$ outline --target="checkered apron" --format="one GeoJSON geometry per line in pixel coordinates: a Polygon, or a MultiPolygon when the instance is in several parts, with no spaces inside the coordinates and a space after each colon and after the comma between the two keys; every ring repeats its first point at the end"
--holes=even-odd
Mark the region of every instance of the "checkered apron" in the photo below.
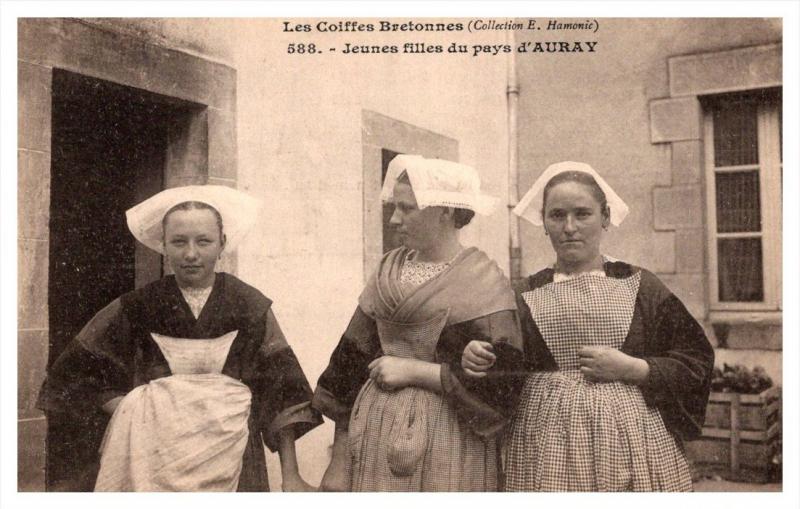
{"type": "Polygon", "coordinates": [[[588,274],[550,284],[522,294],[541,333],[559,367],[559,371],[534,373],[528,378],[510,431],[505,490],[510,491],[692,491],[691,475],[681,445],[666,429],[658,410],[647,406],[638,387],[620,382],[596,383],[587,381],[579,371],[578,351],[581,346],[603,346],[620,349],[627,335],[641,278],[639,272],[625,279],[588,274]]]}
{"type": "MultiPolygon", "coordinates": [[[[384,391],[370,378],[361,390],[352,411],[349,429],[350,450],[352,455],[352,490],[376,492],[393,491],[411,492],[452,491],[496,491],[496,452],[494,440],[483,441],[459,421],[454,410],[439,395],[420,388],[409,387],[396,391],[384,391]]],[[[435,348],[447,318],[447,313],[442,313],[431,320],[421,323],[398,323],[377,319],[378,330],[383,350],[388,355],[433,361],[435,348]]]]}

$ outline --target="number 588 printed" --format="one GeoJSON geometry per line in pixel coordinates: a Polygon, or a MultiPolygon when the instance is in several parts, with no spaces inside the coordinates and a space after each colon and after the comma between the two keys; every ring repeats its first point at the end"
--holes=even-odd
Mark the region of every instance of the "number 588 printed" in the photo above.
{"type": "Polygon", "coordinates": [[[299,54],[312,54],[320,52],[316,47],[317,46],[313,43],[306,44],[302,43],[297,44],[293,43],[290,43],[287,48],[287,53],[292,54],[296,53],[299,54]]]}

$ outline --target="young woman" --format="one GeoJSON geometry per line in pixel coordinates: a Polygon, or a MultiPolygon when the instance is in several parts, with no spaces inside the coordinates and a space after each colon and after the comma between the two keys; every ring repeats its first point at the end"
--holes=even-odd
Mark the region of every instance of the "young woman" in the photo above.
{"type": "MultiPolygon", "coordinates": [[[[555,264],[529,277],[517,297],[530,372],[511,428],[506,467],[506,491],[690,491],[693,484],[680,440],[698,436],[703,422],[715,356],[701,326],[656,276],[646,270],[602,255],[599,244],[609,224],[620,225],[629,208],[591,167],[583,163],[566,162],[550,165],[514,211],[534,224],[543,226],[556,254],[555,264]]],[[[489,345],[475,340],[464,350],[463,367],[470,373],[482,373],[496,361],[489,345]]]]}
{"type": "Polygon", "coordinates": [[[317,385],[313,405],[336,422],[332,460],[322,480],[322,490],[361,491],[494,491],[497,486],[497,434],[507,421],[522,383],[522,352],[513,291],[501,270],[480,250],[461,246],[458,231],[477,213],[489,213],[492,202],[480,193],[478,176],[473,168],[452,162],[401,155],[391,161],[381,197],[396,207],[390,223],[397,229],[404,246],[387,253],[361,295],[358,307],[317,385]],[[493,346],[497,360],[488,377],[470,380],[460,368],[460,357],[469,339],[481,338],[493,346]]]}
{"type": "Polygon", "coordinates": [[[102,442],[95,491],[265,491],[269,490],[263,444],[280,452],[284,490],[304,490],[310,488],[298,475],[294,444],[295,439],[322,422],[318,413],[310,408],[311,389],[275,318],[268,297],[229,274],[215,272],[216,264],[224,249],[233,249],[256,218],[257,202],[245,194],[223,186],[191,186],[165,190],[126,212],[132,234],[148,247],[164,255],[174,274],[117,298],[93,318],[53,365],[40,394],[40,407],[48,411],[65,413],[80,422],[100,408],[111,416],[102,442]]]}

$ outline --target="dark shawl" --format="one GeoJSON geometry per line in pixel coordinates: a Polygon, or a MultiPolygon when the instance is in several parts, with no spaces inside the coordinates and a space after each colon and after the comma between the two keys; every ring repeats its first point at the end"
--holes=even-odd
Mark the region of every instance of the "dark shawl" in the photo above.
{"type": "MultiPolygon", "coordinates": [[[[322,422],[319,414],[310,407],[312,392],[298,361],[285,339],[271,310],[271,301],[258,291],[229,274],[218,273],[212,291],[199,317],[195,320],[172,275],[124,295],[99,312],[84,328],[51,367],[39,396],[39,408],[66,421],[103,429],[108,419],[99,408],[106,402],[152,380],[172,375],[168,364],[149,332],[175,337],[197,339],[215,338],[233,330],[240,331],[231,346],[222,373],[243,382],[252,392],[250,431],[239,486],[239,491],[265,491],[269,489],[263,443],[273,451],[278,448],[278,431],[291,425],[297,438],[322,422]]],[[[81,445],[90,450],[77,452],[93,463],[94,473],[72,481],[71,490],[92,490],[96,476],[99,442],[97,438],[81,445]]]]}

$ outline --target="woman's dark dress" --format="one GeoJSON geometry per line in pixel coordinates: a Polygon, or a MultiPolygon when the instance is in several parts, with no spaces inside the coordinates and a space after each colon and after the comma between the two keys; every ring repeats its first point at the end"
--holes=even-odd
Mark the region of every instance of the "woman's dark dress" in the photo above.
{"type": "Polygon", "coordinates": [[[239,331],[230,348],[222,373],[244,383],[252,393],[248,443],[245,450],[238,491],[269,491],[263,443],[272,451],[277,451],[279,430],[292,426],[297,438],[321,423],[321,416],[310,405],[312,392],[298,361],[288,344],[271,310],[271,301],[260,292],[230,274],[217,273],[212,291],[198,318],[194,317],[172,275],[121,296],[95,315],[52,366],[40,392],[39,407],[51,415],[55,413],[81,423],[94,432],[81,446],[91,461],[89,465],[76,465],[79,469],[61,488],[71,491],[91,491],[96,477],[101,432],[108,420],[101,410],[102,404],[153,380],[171,375],[168,363],[150,334],[154,333],[175,338],[212,339],[235,330],[239,331]]]}

